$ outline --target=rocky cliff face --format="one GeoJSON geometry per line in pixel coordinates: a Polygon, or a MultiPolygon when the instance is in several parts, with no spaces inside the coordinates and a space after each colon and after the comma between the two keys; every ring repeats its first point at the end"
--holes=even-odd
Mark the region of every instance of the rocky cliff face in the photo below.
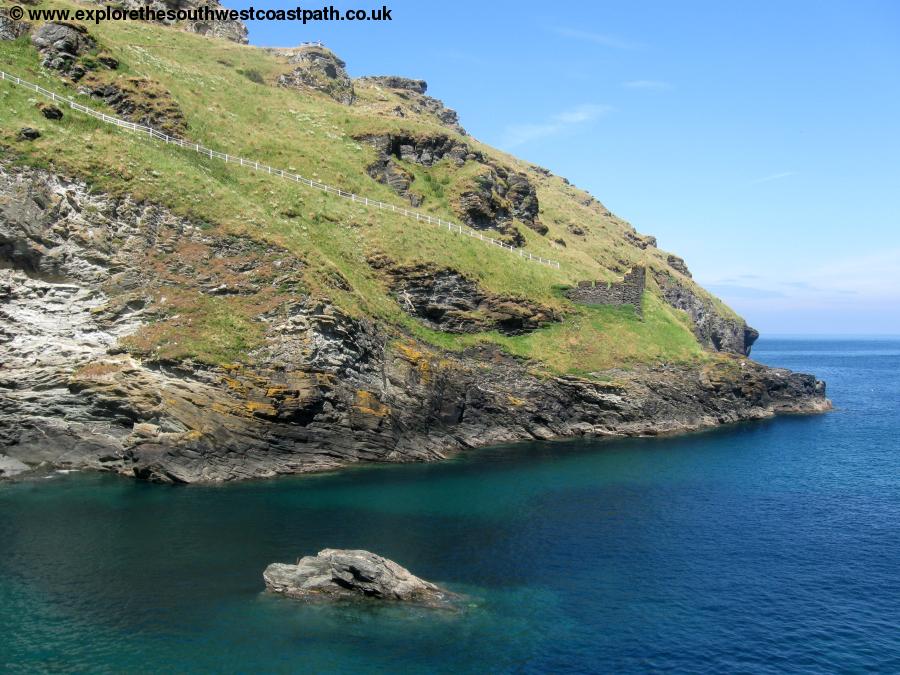
{"type": "Polygon", "coordinates": [[[793,411],[821,410],[828,406],[823,385],[811,376],[770,369],[737,356],[704,365],[647,367],[584,378],[551,376],[491,348],[450,354],[425,346],[394,328],[347,316],[324,300],[305,294],[299,276],[303,262],[276,248],[218,234],[149,204],[107,197],[61,176],[0,162],[0,454],[5,463],[97,468],[165,482],[219,481],[330,469],[358,462],[438,460],[458,450],[492,443],[582,435],[667,433],[793,411]],[[211,303],[230,303],[256,311],[248,358],[228,365],[210,365],[180,358],[177,353],[147,350],[141,335],[167,327],[189,340],[192,318],[179,312],[178,299],[187,292],[211,303]]]}
{"type": "MultiPolygon", "coordinates": [[[[694,325],[694,332],[701,344],[716,351],[745,355],[749,355],[753,344],[759,336],[759,332],[747,325],[743,320],[725,315],[722,311],[717,308],[712,300],[697,293],[671,273],[656,271],[654,276],[664,298],[671,306],[684,311],[689,315],[694,325]]],[[[674,256],[668,256],[681,262],[678,266],[687,269],[681,259],[674,256]]]]}

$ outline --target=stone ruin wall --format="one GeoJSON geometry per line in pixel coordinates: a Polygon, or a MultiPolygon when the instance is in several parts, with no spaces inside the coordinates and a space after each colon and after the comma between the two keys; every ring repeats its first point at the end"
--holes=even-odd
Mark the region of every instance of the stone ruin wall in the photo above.
{"type": "Polygon", "coordinates": [[[575,287],[565,292],[565,296],[577,303],[593,305],[611,305],[616,306],[633,305],[639,314],[641,310],[641,302],[646,280],[646,271],[644,267],[635,267],[626,274],[621,282],[591,281],[582,281],[575,287]]]}

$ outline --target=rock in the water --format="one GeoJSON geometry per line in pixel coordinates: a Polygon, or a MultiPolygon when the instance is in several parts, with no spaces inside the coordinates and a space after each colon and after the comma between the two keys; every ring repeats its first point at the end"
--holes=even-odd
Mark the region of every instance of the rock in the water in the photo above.
{"type": "Polygon", "coordinates": [[[455,595],[431,583],[417,577],[397,563],[376,554],[362,550],[324,549],[314,556],[303,557],[296,565],[275,563],[268,566],[263,575],[268,590],[295,598],[313,600],[317,599],[336,600],[366,598],[433,605],[445,604],[455,595]]]}

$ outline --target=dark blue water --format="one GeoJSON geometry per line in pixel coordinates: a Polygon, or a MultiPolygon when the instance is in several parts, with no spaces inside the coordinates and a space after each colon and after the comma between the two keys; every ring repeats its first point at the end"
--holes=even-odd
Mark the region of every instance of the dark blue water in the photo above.
{"type": "Polygon", "coordinates": [[[837,410],[827,415],[790,417],[671,439],[536,444],[482,451],[446,464],[365,469],[331,475],[218,487],[169,488],[82,473],[0,488],[0,671],[445,672],[900,672],[900,341],[761,341],[754,355],[766,363],[814,372],[827,380],[837,410]],[[395,559],[418,574],[470,595],[469,607],[458,613],[402,608],[308,606],[262,594],[261,571],[271,561],[290,561],[325,547],[367,548],[395,559]]]}

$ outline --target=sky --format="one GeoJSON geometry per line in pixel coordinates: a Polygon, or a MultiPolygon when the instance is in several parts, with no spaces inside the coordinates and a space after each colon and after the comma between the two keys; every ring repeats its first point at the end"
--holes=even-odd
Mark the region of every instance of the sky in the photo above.
{"type": "MultiPolygon", "coordinates": [[[[459,112],[462,125],[477,139],[550,169],[590,192],[640,232],[657,236],[660,247],[684,257],[697,281],[720,296],[764,334],[900,334],[900,3],[893,0],[708,2],[701,1],[539,2],[501,0],[438,2],[387,0],[391,22],[249,23],[251,45],[289,46],[318,39],[346,61],[351,76],[391,74],[426,79],[431,94],[459,112]]],[[[332,0],[339,9],[381,7],[381,0],[332,0]]],[[[296,2],[256,0],[256,8],[293,8],[296,2]]],[[[247,0],[224,0],[225,6],[242,9],[247,0]]]]}

